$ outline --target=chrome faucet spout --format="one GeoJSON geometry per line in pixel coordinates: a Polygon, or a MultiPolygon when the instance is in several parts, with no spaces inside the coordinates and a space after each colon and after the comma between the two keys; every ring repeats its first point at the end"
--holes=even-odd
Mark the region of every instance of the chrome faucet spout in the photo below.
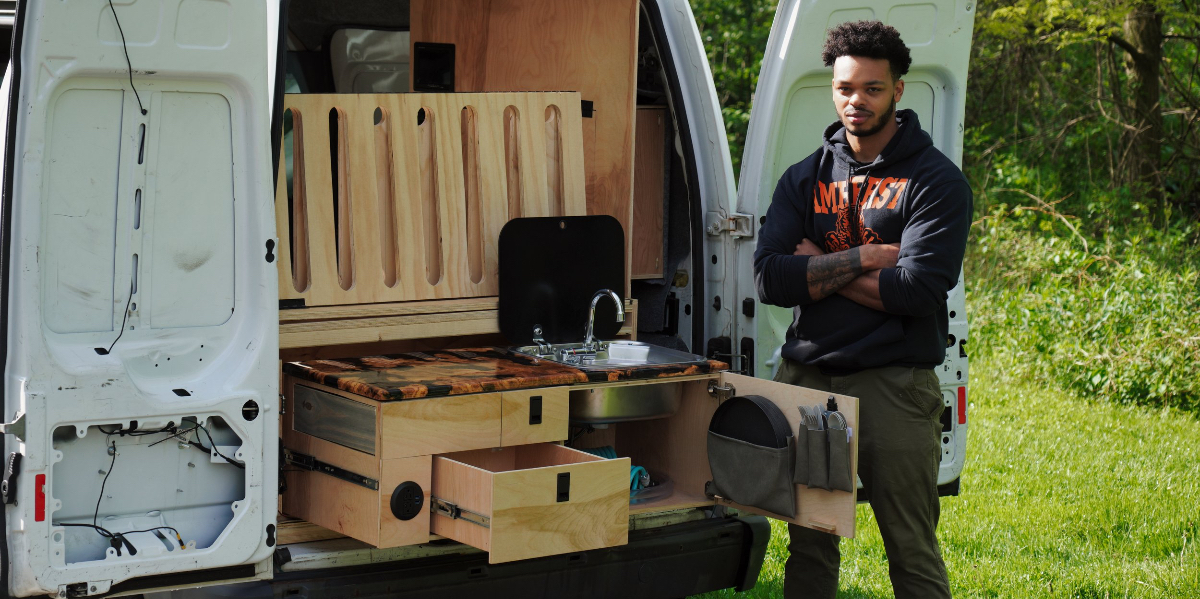
{"type": "Polygon", "coordinates": [[[593,349],[596,345],[596,340],[593,333],[595,310],[600,300],[605,297],[610,297],[616,305],[616,322],[625,322],[625,314],[620,296],[610,289],[601,289],[595,293],[591,300],[583,345],[585,349],[593,349]]]}

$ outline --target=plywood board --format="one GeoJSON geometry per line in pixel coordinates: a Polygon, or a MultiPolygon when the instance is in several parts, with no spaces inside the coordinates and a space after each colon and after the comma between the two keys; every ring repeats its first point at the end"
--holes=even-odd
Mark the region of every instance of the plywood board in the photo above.
{"type": "Polygon", "coordinates": [[[629,257],[632,204],[636,57],[638,30],[638,2],[634,0],[590,0],[570,3],[559,0],[412,0],[411,40],[417,42],[451,43],[456,45],[455,87],[456,91],[491,92],[568,90],[579,91],[582,100],[593,102],[594,115],[583,123],[588,214],[607,214],[616,218],[626,230],[626,273],[630,272],[629,257]]]}
{"type": "Polygon", "coordinates": [[[432,486],[432,456],[425,456],[385,460],[381,464],[381,474],[379,496],[379,511],[380,515],[378,547],[394,547],[428,542],[430,538],[430,521],[428,515],[432,486]],[[421,512],[415,517],[407,521],[397,519],[391,511],[391,496],[396,487],[407,481],[418,483],[425,494],[421,512]]]}
{"type": "Polygon", "coordinates": [[[284,185],[278,187],[276,201],[281,299],[302,299],[307,307],[490,296],[498,292],[496,245],[502,225],[517,214],[525,216],[585,215],[586,211],[583,145],[579,94],[568,92],[535,93],[435,94],[287,94],[284,102],[293,119],[293,194],[289,201],[284,185]],[[508,176],[512,173],[521,178],[520,198],[509,198],[508,176]],[[515,172],[506,167],[507,153],[520,165],[515,172]],[[545,118],[547,113],[556,115],[549,130],[545,118]]]}
{"type": "Polygon", "coordinates": [[[489,563],[500,563],[517,560],[622,545],[628,542],[629,487],[629,459],[614,459],[512,471],[495,474],[492,509],[492,536],[489,563]],[[568,473],[570,477],[569,501],[557,502],[557,482],[560,473],[568,473]]]}
{"type": "Polygon", "coordinates": [[[499,446],[501,437],[501,393],[476,394],[389,402],[381,406],[381,456],[386,459],[443,453],[499,446]]]}
{"type": "Polygon", "coordinates": [[[379,526],[380,510],[379,491],[370,489],[319,472],[285,470],[287,490],[283,495],[285,512],[322,527],[354,538],[376,546],[379,541],[379,526]]]}
{"type": "Polygon", "coordinates": [[[659,278],[663,277],[664,244],[665,180],[667,168],[665,157],[665,136],[667,112],[665,107],[638,107],[636,115],[636,142],[634,160],[633,220],[631,233],[632,239],[632,255],[631,278],[659,278]]]}
{"type": "Polygon", "coordinates": [[[491,564],[626,544],[628,537],[628,479],[630,464],[628,459],[607,460],[558,445],[540,444],[512,447],[494,451],[480,450],[434,457],[434,495],[459,507],[491,518],[488,528],[445,516],[433,515],[432,530],[436,533],[488,551],[491,564]],[[568,497],[561,501],[558,494],[560,473],[569,476],[568,497]]]}
{"type": "Polygon", "coordinates": [[[566,387],[502,392],[502,414],[501,447],[561,441],[568,437],[569,400],[569,392],[566,387]],[[531,406],[534,398],[538,398],[540,405],[540,417],[538,422],[531,423],[531,406]]]}

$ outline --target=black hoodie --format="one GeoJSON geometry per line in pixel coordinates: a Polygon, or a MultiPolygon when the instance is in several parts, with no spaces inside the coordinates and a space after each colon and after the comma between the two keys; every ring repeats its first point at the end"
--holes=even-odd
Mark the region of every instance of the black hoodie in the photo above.
{"type": "Polygon", "coordinates": [[[839,121],[825,130],[823,147],[782,174],[761,229],[754,258],[754,273],[759,296],[764,303],[794,308],[795,315],[781,352],[785,357],[835,374],[882,366],[935,367],[943,362],[948,329],[946,294],[956,284],[964,254],[972,209],[972,194],[964,174],[933,145],[912,110],[897,111],[900,129],[873,163],[858,164],[846,142],[846,130],[839,121]],[[830,253],[869,243],[901,243],[897,266],[880,272],[879,290],[885,312],[876,311],[836,294],[814,302],[807,289],[807,256],[793,256],[796,246],[806,237],[830,253]]]}

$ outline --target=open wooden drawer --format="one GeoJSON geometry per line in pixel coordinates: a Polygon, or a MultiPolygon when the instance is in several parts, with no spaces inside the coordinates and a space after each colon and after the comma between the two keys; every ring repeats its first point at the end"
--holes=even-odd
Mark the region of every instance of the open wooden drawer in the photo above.
{"type": "Polygon", "coordinates": [[[441,455],[433,457],[431,530],[436,534],[488,551],[491,564],[627,544],[628,538],[630,460],[625,458],[608,460],[555,444],[533,444],[490,450],[478,450],[441,455]]]}

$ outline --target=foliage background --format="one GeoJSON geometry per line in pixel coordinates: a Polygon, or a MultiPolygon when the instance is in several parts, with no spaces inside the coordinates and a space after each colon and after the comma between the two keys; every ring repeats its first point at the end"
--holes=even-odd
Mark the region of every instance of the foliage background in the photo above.
{"type": "MultiPolygon", "coordinates": [[[[965,265],[974,357],[995,360],[1010,372],[1104,400],[1200,410],[1200,96],[1200,4],[1194,0],[985,0],[978,3],[968,85],[963,168],[974,188],[976,216],[965,265]],[[1161,56],[1154,117],[1161,118],[1156,163],[1139,171],[1131,158],[1148,132],[1147,119],[1130,98],[1138,81],[1131,73],[1129,54],[1119,43],[1131,37],[1130,16],[1149,10],[1156,16],[1161,56]]],[[[776,4],[768,0],[692,0],[720,97],[736,171],[740,163],[752,97],[776,4]]]]}

